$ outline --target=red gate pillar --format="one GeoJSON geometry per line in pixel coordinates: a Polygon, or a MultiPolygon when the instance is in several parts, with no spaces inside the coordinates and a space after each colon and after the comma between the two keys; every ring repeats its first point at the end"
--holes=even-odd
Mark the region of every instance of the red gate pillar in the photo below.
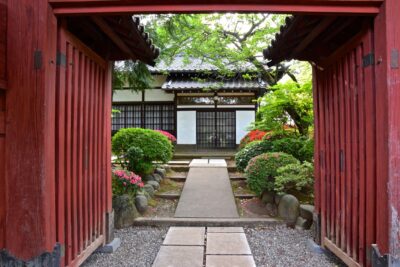
{"type": "Polygon", "coordinates": [[[56,20],[46,0],[8,0],[7,42],[7,69],[8,85],[6,99],[6,131],[5,152],[7,156],[5,164],[6,190],[6,199],[5,246],[0,255],[0,261],[17,265],[24,264],[29,261],[32,266],[57,266],[60,250],[55,248],[56,243],[54,162],[55,132],[55,66],[56,44],[56,20]]]}
{"type": "Polygon", "coordinates": [[[376,88],[377,96],[376,100],[377,108],[377,153],[379,161],[377,164],[377,193],[378,203],[386,203],[388,204],[377,207],[377,230],[376,234],[377,246],[375,250],[373,250],[372,263],[382,261],[400,261],[400,16],[400,1],[396,0],[385,0],[380,13],[375,20],[375,40],[376,88]],[[379,258],[378,248],[382,254],[391,254],[389,256],[379,258]]]}

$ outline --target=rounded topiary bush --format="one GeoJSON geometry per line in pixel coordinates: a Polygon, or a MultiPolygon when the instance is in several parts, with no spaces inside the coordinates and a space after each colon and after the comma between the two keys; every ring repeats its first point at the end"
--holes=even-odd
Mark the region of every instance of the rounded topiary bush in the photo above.
{"type": "Polygon", "coordinates": [[[255,141],[250,143],[238,152],[235,156],[236,167],[238,171],[243,171],[245,170],[247,166],[249,161],[254,157],[260,155],[264,153],[271,152],[272,150],[272,142],[267,141],[269,140],[265,140],[263,141],[255,141]]]}
{"type": "Polygon", "coordinates": [[[138,128],[124,128],[126,129],[121,129],[112,137],[112,151],[120,160],[125,159],[132,154],[138,154],[138,152],[142,151],[142,158],[136,162],[136,166],[131,166],[136,173],[144,174],[149,172],[153,161],[157,161],[165,163],[171,160],[173,151],[173,147],[170,141],[162,134],[154,130],[138,128]],[[136,149],[133,151],[133,146],[136,149]]]}
{"type": "Polygon", "coordinates": [[[298,136],[300,137],[288,137],[272,141],[272,151],[277,152],[282,152],[293,155],[296,158],[301,161],[307,161],[311,162],[313,157],[313,150],[314,144],[313,140],[306,137],[298,136]]]}
{"type": "Polygon", "coordinates": [[[248,187],[253,191],[259,196],[265,191],[273,191],[274,187],[275,177],[277,176],[277,172],[278,168],[285,166],[289,164],[295,164],[300,162],[296,158],[291,155],[285,153],[279,152],[274,152],[272,153],[266,153],[259,155],[255,157],[250,160],[247,167],[245,171],[248,187]]]}

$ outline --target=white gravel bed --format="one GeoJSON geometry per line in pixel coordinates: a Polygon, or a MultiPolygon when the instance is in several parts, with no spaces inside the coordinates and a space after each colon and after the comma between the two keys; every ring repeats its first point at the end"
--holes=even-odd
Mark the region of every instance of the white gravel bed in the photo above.
{"type": "Polygon", "coordinates": [[[245,228],[246,235],[257,266],[268,267],[312,267],[346,266],[342,262],[330,253],[329,255],[312,252],[308,245],[308,239],[312,239],[311,231],[307,231],[287,228],[287,227],[283,225],[274,226],[255,228],[245,228]]]}
{"type": "Polygon", "coordinates": [[[134,227],[118,230],[116,230],[115,237],[119,237],[121,240],[121,245],[116,252],[111,254],[95,253],[88,258],[86,262],[81,266],[86,267],[128,267],[147,267],[151,266],[167,233],[168,227],[134,227]]]}

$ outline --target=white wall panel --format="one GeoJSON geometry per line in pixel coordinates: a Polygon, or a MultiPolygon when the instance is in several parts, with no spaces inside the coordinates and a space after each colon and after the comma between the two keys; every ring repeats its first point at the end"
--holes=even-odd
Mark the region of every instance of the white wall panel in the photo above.
{"type": "Polygon", "coordinates": [[[240,141],[248,132],[247,128],[255,121],[255,111],[236,111],[236,144],[240,144],[240,141]]]}
{"type": "Polygon", "coordinates": [[[188,145],[196,144],[196,111],[178,111],[177,114],[177,144],[181,144],[188,145]]]}

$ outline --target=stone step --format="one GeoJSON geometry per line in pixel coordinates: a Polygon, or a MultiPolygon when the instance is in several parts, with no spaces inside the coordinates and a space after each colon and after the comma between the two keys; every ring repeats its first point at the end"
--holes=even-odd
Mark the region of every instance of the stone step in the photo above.
{"type": "Polygon", "coordinates": [[[165,199],[178,199],[180,198],[180,194],[174,193],[164,193],[160,194],[156,193],[155,196],[155,197],[165,199]]]}
{"type": "Polygon", "coordinates": [[[252,194],[235,194],[235,198],[244,199],[251,199],[257,197],[256,195],[252,194]]]}
{"type": "Polygon", "coordinates": [[[173,161],[169,161],[168,164],[169,165],[189,165],[191,161],[189,160],[171,160],[173,161]]]}
{"type": "Polygon", "coordinates": [[[242,176],[232,175],[230,175],[230,180],[235,181],[241,181],[246,180],[246,177],[242,176]]]}
{"type": "Polygon", "coordinates": [[[214,227],[242,227],[247,226],[251,227],[262,226],[266,226],[284,224],[282,220],[275,218],[152,218],[140,217],[136,218],[133,224],[135,226],[190,226],[197,227],[201,226],[214,227]]]}
{"type": "Polygon", "coordinates": [[[187,165],[169,165],[169,169],[176,172],[188,172],[189,170],[189,166],[187,165]]]}
{"type": "Polygon", "coordinates": [[[181,182],[185,182],[186,178],[186,176],[174,175],[170,176],[167,176],[166,178],[174,181],[181,182]]]}

